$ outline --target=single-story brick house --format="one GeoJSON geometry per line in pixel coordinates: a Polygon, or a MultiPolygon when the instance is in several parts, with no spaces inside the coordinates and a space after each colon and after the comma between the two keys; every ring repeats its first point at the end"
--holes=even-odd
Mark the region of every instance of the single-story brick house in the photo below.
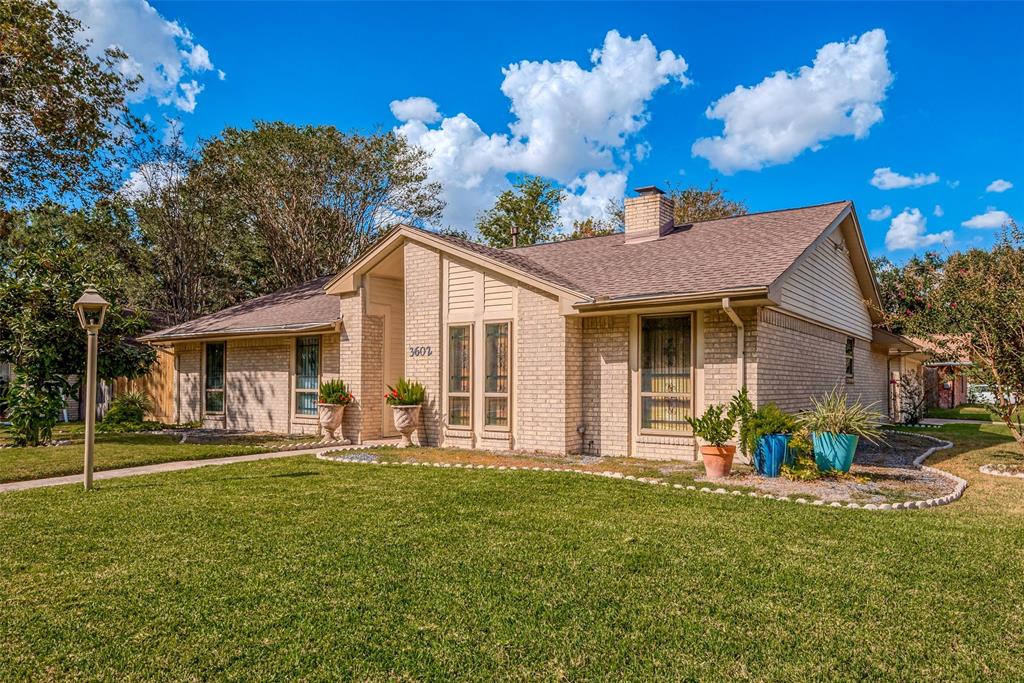
{"type": "Polygon", "coordinates": [[[914,350],[903,338],[876,330],[878,294],[855,209],[846,201],[675,226],[671,199],[650,186],[627,200],[624,233],[508,249],[496,249],[411,227],[399,227],[338,275],[265,296],[145,337],[150,342],[175,347],[176,421],[198,420],[210,427],[316,433],[315,391],[319,382],[341,376],[357,397],[345,415],[344,435],[357,442],[396,434],[384,398],[385,387],[403,376],[422,382],[428,391],[417,440],[432,445],[664,458],[695,458],[695,443],[684,418],[727,399],[744,384],[757,404],[775,402],[791,412],[808,406],[810,397],[844,384],[849,396],[891,411],[890,383],[914,350]]]}

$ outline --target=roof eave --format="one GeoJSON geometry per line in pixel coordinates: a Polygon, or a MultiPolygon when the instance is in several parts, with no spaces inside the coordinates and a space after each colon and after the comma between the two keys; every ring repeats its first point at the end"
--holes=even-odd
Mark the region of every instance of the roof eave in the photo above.
{"type": "Polygon", "coordinates": [[[328,323],[309,323],[290,325],[266,326],[247,328],[233,328],[200,332],[189,332],[178,334],[168,334],[156,333],[142,336],[137,339],[146,343],[189,341],[203,339],[216,339],[242,337],[288,336],[301,333],[337,331],[342,318],[328,323]]]}
{"type": "Polygon", "coordinates": [[[651,295],[644,295],[588,300],[574,304],[574,308],[580,312],[601,311],[610,311],[630,308],[679,305],[692,305],[720,303],[722,299],[727,297],[737,304],[769,303],[769,286],[753,286],[723,290],[680,294],[674,293],[651,295]]]}

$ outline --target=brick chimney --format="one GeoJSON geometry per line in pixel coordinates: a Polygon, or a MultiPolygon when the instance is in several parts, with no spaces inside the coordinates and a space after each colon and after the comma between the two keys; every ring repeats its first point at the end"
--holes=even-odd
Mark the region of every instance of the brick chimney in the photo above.
{"type": "Polygon", "coordinates": [[[656,186],[646,186],[634,189],[638,196],[625,199],[625,243],[632,243],[655,240],[671,231],[674,227],[674,201],[656,186]]]}

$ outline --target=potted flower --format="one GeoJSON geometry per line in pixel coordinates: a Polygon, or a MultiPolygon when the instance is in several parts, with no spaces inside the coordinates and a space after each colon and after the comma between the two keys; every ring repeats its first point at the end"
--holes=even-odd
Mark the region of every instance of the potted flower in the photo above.
{"type": "Polygon", "coordinates": [[[711,479],[721,478],[729,475],[736,449],[735,445],[727,444],[735,435],[736,416],[723,405],[714,405],[707,408],[701,417],[687,419],[695,435],[705,442],[700,449],[707,476],[711,479]]]}
{"type": "Polygon", "coordinates": [[[338,379],[321,383],[319,389],[318,415],[320,424],[325,433],[324,441],[336,441],[335,431],[342,425],[345,407],[353,401],[353,396],[342,379],[338,379]]]}
{"type": "Polygon", "coordinates": [[[400,433],[402,438],[399,447],[408,447],[413,445],[410,436],[418,428],[420,409],[425,400],[425,387],[416,381],[410,382],[404,378],[400,378],[394,387],[389,386],[385,397],[387,404],[393,408],[393,418],[395,427],[400,433]]]}
{"type": "Polygon", "coordinates": [[[753,460],[756,471],[763,476],[772,477],[779,476],[783,464],[790,465],[789,441],[799,425],[798,421],[795,417],[784,412],[773,403],[769,403],[753,412],[745,422],[740,436],[748,452],[753,453],[753,460]]]}
{"type": "Polygon", "coordinates": [[[861,436],[874,444],[881,434],[877,426],[883,417],[860,402],[849,403],[845,394],[837,387],[820,400],[811,398],[812,408],[801,415],[800,421],[811,433],[815,461],[819,469],[824,472],[835,471],[847,473],[851,466],[858,442],[861,436]]]}

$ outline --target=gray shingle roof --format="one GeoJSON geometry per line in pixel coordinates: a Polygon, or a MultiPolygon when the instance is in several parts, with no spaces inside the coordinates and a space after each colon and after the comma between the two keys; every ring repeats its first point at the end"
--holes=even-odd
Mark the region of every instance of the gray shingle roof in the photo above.
{"type": "Polygon", "coordinates": [[[623,298],[722,291],[770,285],[818,238],[851,202],[843,201],[808,207],[751,214],[679,226],[661,239],[627,245],[623,234],[548,243],[513,249],[494,249],[456,238],[441,236],[446,240],[593,298],[623,298]]]}
{"type": "Polygon", "coordinates": [[[160,331],[141,338],[148,341],[170,339],[233,334],[313,329],[330,325],[340,317],[340,306],[338,297],[325,293],[324,287],[331,277],[323,277],[293,287],[252,299],[228,308],[160,331]]]}

